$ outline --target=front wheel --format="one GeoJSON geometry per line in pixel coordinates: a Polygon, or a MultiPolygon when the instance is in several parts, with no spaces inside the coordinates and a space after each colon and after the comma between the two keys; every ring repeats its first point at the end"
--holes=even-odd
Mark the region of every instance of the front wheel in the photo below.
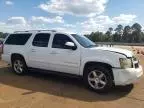
{"type": "Polygon", "coordinates": [[[18,57],[17,57],[13,59],[12,62],[12,68],[15,73],[19,75],[24,75],[27,71],[27,67],[25,62],[22,58],[18,57]]]}
{"type": "Polygon", "coordinates": [[[113,81],[111,75],[110,76],[110,72],[107,68],[100,66],[92,66],[88,67],[85,71],[84,76],[84,80],[87,87],[97,92],[107,92],[111,89],[113,85],[113,81]]]}

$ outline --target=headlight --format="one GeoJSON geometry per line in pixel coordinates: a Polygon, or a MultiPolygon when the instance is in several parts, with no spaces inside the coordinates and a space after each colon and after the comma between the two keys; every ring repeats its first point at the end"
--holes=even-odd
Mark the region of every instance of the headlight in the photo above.
{"type": "Polygon", "coordinates": [[[122,69],[131,68],[132,68],[132,60],[128,58],[120,58],[119,61],[120,61],[120,65],[122,69]]]}

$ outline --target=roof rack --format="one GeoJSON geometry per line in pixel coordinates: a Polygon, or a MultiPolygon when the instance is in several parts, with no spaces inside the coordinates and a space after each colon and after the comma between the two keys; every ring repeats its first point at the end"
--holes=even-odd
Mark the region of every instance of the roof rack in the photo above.
{"type": "Polygon", "coordinates": [[[56,32],[56,30],[28,30],[24,31],[16,31],[13,33],[23,32],[27,32],[38,31],[36,32],[47,31],[56,32]]]}

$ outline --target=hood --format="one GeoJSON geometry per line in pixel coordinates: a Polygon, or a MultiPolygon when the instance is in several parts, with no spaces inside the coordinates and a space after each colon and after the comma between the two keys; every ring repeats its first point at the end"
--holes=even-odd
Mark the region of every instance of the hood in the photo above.
{"type": "Polygon", "coordinates": [[[124,49],[119,48],[105,47],[94,47],[96,48],[91,48],[94,49],[101,50],[113,52],[117,53],[122,54],[128,57],[132,57],[133,55],[132,51],[131,51],[124,49]]]}

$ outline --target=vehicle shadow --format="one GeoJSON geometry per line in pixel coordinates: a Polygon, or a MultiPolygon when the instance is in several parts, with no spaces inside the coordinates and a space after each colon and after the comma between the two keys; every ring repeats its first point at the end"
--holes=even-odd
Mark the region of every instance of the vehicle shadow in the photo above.
{"type": "Polygon", "coordinates": [[[18,76],[12,73],[12,71],[10,68],[6,67],[7,68],[0,68],[0,83],[10,86],[23,89],[29,90],[31,92],[26,92],[21,95],[28,95],[33,93],[40,92],[46,93],[48,94],[62,97],[67,98],[83,101],[87,102],[106,101],[116,100],[123,97],[127,96],[131,91],[133,89],[133,85],[126,86],[122,87],[116,87],[110,92],[106,94],[99,94],[88,89],[84,87],[84,85],[81,79],[65,77],[66,76],[59,76],[50,74],[34,72],[30,72],[28,75],[24,76],[18,76]]]}

